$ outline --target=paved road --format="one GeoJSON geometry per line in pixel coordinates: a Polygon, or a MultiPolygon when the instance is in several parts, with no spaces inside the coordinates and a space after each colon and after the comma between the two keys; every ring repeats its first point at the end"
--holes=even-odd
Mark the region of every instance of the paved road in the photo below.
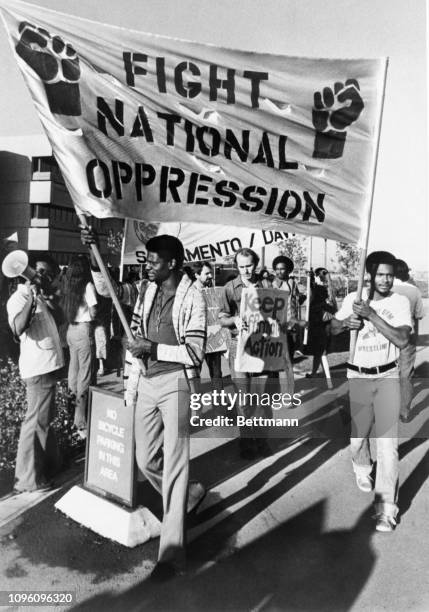
{"type": "MultiPolygon", "coordinates": [[[[156,559],[157,540],[128,550],[81,527],[54,509],[54,502],[63,495],[68,485],[41,500],[15,519],[3,525],[0,532],[3,544],[0,568],[3,589],[76,590],[79,609],[94,610],[212,609],[279,610],[427,611],[429,607],[429,532],[427,526],[429,507],[429,445],[427,437],[429,350],[429,316],[421,327],[422,341],[418,353],[415,407],[415,419],[402,430],[400,503],[401,521],[394,534],[380,534],[373,531],[371,496],[360,492],[354,484],[347,445],[347,436],[335,428],[342,422],[339,410],[345,400],[342,383],[338,382],[335,396],[326,391],[306,401],[298,414],[305,424],[317,418],[333,426],[338,435],[327,437],[272,440],[274,455],[251,465],[238,459],[236,440],[193,440],[192,474],[211,485],[210,493],[189,531],[189,574],[161,589],[145,581],[156,559]]],[[[156,510],[158,500],[143,487],[145,502],[156,510]]],[[[79,477],[80,466],[75,466],[74,478],[79,477]]]]}

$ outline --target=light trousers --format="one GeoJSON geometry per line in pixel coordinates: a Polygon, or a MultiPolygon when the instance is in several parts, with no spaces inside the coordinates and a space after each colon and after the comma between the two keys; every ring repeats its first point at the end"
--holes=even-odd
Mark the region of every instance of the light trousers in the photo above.
{"type": "Polygon", "coordinates": [[[171,562],[181,567],[185,559],[185,526],[189,473],[189,436],[183,433],[188,430],[189,420],[189,389],[185,381],[184,371],[162,374],[149,378],[141,376],[139,382],[135,418],[136,459],[139,468],[158,492],[163,496],[163,513],[158,560],[171,562]],[[179,429],[182,433],[179,437],[179,429]]]}
{"type": "Polygon", "coordinates": [[[50,425],[55,415],[55,393],[57,378],[56,372],[52,372],[25,379],[27,394],[27,411],[21,426],[17,452],[15,475],[15,489],[25,491],[32,491],[50,479],[58,470],[60,466],[60,457],[55,435],[50,425]]]}
{"type": "Polygon", "coordinates": [[[93,324],[87,323],[70,324],[67,330],[67,341],[70,352],[70,358],[68,374],[68,385],[70,390],[76,397],[76,405],[74,419],[74,425],[79,429],[84,429],[87,425],[87,408],[89,388],[96,381],[95,358],[95,345],[93,324]]]}
{"type": "Polygon", "coordinates": [[[402,414],[407,415],[410,410],[411,404],[413,398],[414,392],[412,381],[416,356],[416,341],[415,336],[411,337],[408,345],[400,351],[399,365],[401,388],[401,410],[402,414]]]}
{"type": "Polygon", "coordinates": [[[401,402],[400,383],[397,369],[393,375],[379,378],[349,378],[351,415],[352,420],[351,451],[354,473],[365,476],[370,474],[372,470],[369,438],[373,424],[375,428],[377,465],[375,484],[375,499],[377,511],[385,513],[395,517],[398,511],[397,504],[399,476],[398,443],[398,424],[401,402]]]}

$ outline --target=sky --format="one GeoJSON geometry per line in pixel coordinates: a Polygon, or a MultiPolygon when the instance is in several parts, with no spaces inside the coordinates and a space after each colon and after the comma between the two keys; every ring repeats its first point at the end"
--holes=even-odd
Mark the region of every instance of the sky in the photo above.
{"type": "MultiPolygon", "coordinates": [[[[413,270],[429,270],[428,184],[427,91],[426,13],[425,0],[297,0],[137,0],[38,0],[30,3],[87,18],[147,32],[239,49],[309,57],[356,58],[390,57],[377,170],[369,250],[388,250],[407,262],[413,270]]],[[[8,43],[4,27],[0,24],[0,150],[10,150],[11,142],[25,136],[42,134],[42,129],[8,43]]],[[[322,240],[315,247],[315,265],[323,263],[322,240]]]]}

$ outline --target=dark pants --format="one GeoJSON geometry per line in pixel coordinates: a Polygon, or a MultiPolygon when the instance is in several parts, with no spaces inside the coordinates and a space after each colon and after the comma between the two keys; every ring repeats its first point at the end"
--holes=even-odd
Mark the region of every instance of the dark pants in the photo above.
{"type": "MultiPolygon", "coordinates": [[[[237,341],[234,337],[231,341],[229,349],[229,363],[231,378],[237,390],[248,394],[262,391],[264,386],[269,380],[269,374],[263,374],[254,376],[246,372],[240,372],[235,370],[235,358],[237,350],[237,341]]],[[[246,419],[256,417],[263,417],[270,418],[272,414],[271,408],[267,406],[261,406],[259,403],[251,404],[247,402],[243,405],[236,403],[236,409],[237,415],[245,417],[246,419]]],[[[261,439],[265,440],[267,436],[267,430],[264,426],[248,426],[240,427],[240,439],[261,439]]]]}
{"type": "Polygon", "coordinates": [[[211,379],[220,380],[222,379],[221,362],[221,352],[215,352],[211,353],[206,353],[205,358],[209,371],[210,377],[211,379]]]}

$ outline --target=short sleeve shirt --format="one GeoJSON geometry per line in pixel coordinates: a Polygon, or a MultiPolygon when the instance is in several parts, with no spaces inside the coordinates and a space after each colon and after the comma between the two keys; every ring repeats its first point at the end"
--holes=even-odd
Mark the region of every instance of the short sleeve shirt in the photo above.
{"type": "Polygon", "coordinates": [[[87,322],[91,321],[90,308],[97,305],[97,298],[94,286],[92,283],[87,283],[84,294],[82,303],[79,307],[76,314],[75,321],[77,323],[83,322],[87,322]]]}
{"type": "MultiPolygon", "coordinates": [[[[237,278],[233,279],[225,284],[223,294],[220,303],[219,317],[225,315],[231,317],[239,315],[240,311],[241,298],[243,289],[247,286],[242,281],[240,275],[237,278]]],[[[232,329],[231,332],[233,336],[237,335],[237,330],[232,329]]],[[[260,283],[256,282],[253,286],[261,287],[260,283]]]]}
{"type": "MultiPolygon", "coordinates": [[[[29,326],[20,336],[20,349],[19,366],[21,377],[25,379],[55,371],[64,366],[63,354],[56,324],[45,301],[39,296],[36,300],[36,308],[29,326]]],[[[11,327],[15,318],[23,309],[28,299],[29,289],[26,285],[18,285],[16,292],[12,294],[7,303],[7,308],[9,323],[11,327]]]]}
{"type": "Polygon", "coordinates": [[[417,287],[409,283],[400,281],[399,279],[395,279],[392,291],[399,294],[404,295],[408,298],[410,302],[411,314],[413,318],[417,320],[423,318],[424,314],[424,310],[423,305],[421,294],[417,287]]]}
{"type": "MultiPolygon", "coordinates": [[[[400,350],[391,342],[369,321],[364,319],[364,327],[358,332],[354,361],[354,365],[362,367],[373,367],[385,365],[398,359],[400,350]]],[[[412,328],[410,307],[408,299],[404,296],[392,292],[389,296],[380,300],[371,300],[370,306],[379,316],[393,327],[407,326],[412,328]]],[[[339,311],[335,315],[335,319],[342,320],[353,314],[353,303],[358,295],[354,292],[346,296],[339,311]]],[[[361,298],[368,299],[365,289],[361,298]]]]}

